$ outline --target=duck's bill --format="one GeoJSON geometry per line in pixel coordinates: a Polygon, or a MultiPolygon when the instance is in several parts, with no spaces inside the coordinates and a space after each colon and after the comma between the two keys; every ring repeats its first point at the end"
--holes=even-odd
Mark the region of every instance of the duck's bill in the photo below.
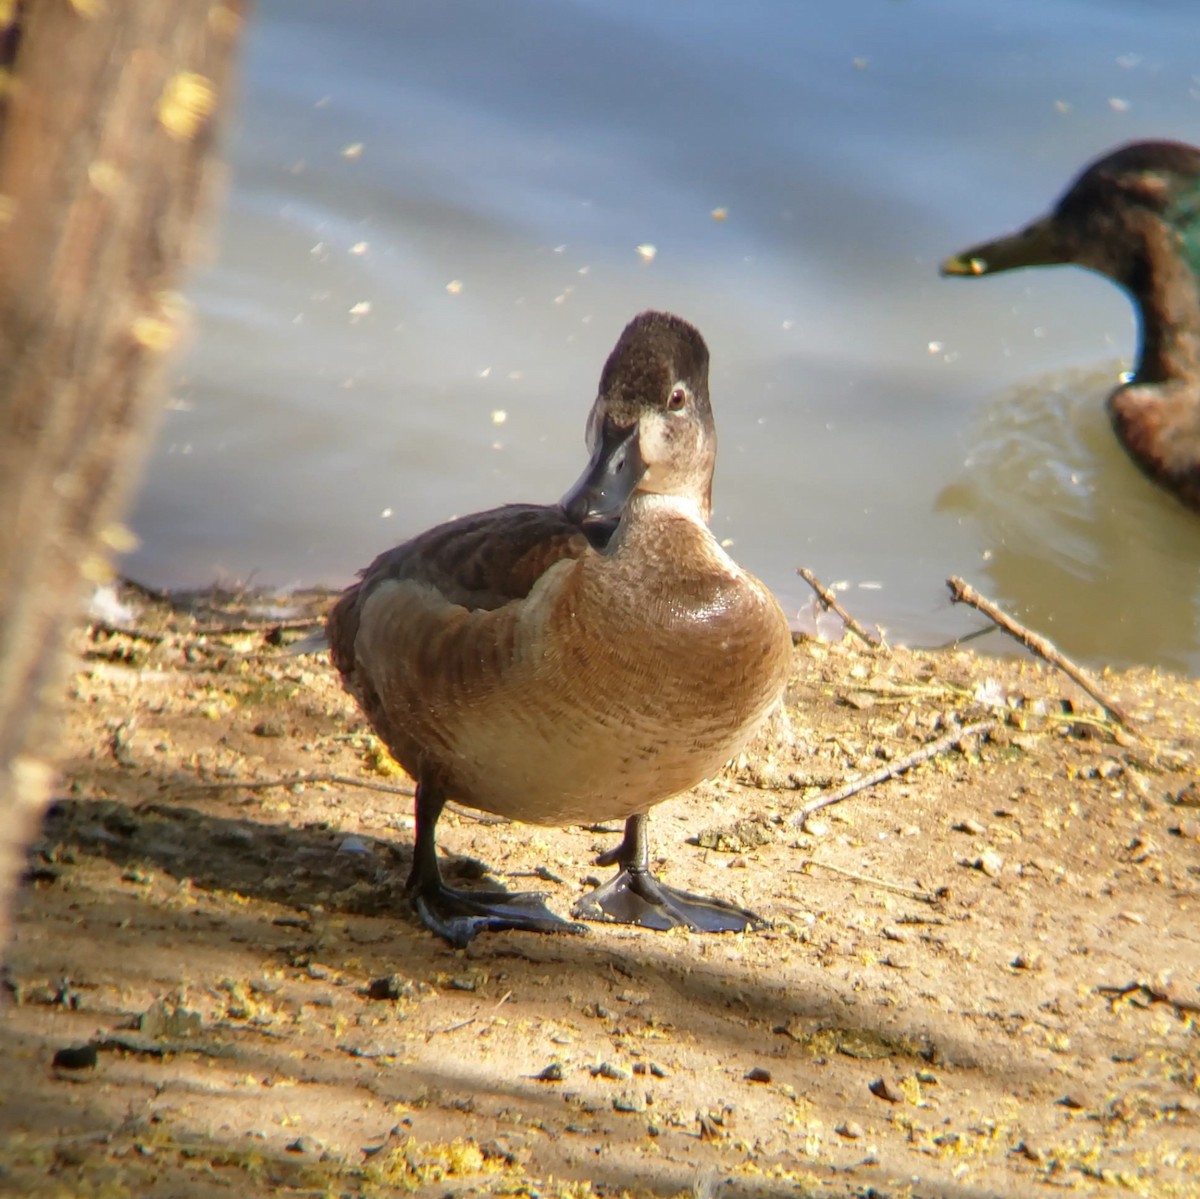
{"type": "Polygon", "coordinates": [[[947,259],[941,264],[940,273],[944,276],[972,276],[993,274],[1022,267],[1058,264],[1068,261],[1061,248],[1052,217],[1047,217],[1014,234],[977,245],[947,259]]]}
{"type": "Polygon", "coordinates": [[[611,523],[618,520],[629,498],[635,491],[647,468],[640,454],[637,425],[622,428],[605,422],[588,466],[582,476],[559,502],[570,519],[581,525],[596,523],[611,523]]]}

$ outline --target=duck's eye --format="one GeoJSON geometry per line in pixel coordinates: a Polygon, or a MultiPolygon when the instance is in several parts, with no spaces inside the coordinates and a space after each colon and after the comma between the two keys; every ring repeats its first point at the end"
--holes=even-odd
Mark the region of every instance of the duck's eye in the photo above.
{"type": "Polygon", "coordinates": [[[685,407],[687,402],[688,396],[687,390],[682,386],[676,386],[670,393],[667,403],[667,409],[672,412],[681,412],[685,407]]]}

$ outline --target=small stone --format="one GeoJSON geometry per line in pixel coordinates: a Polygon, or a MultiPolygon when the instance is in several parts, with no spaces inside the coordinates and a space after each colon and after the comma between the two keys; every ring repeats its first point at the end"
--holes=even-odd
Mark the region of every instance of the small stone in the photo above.
{"type": "Polygon", "coordinates": [[[537,1074],[533,1076],[535,1080],[545,1082],[560,1082],[564,1078],[562,1064],[558,1062],[552,1062],[537,1074]]]}
{"type": "Polygon", "coordinates": [[[1032,971],[1041,970],[1043,958],[1041,953],[1036,951],[1021,951],[1014,958],[1011,964],[1014,969],[1032,971]]]}
{"type": "Polygon", "coordinates": [[[321,1143],[311,1136],[302,1135],[286,1145],[286,1151],[299,1154],[313,1154],[319,1152],[321,1148],[321,1143]]]}
{"type": "Polygon", "coordinates": [[[957,823],[952,826],[954,830],[967,833],[974,836],[980,836],[987,832],[986,826],[980,822],[972,818],[967,818],[957,823]]]}
{"type": "Polygon", "coordinates": [[[416,993],[416,989],[412,981],[398,974],[394,973],[371,980],[366,990],[367,997],[374,1000],[389,1001],[394,1001],[404,998],[413,998],[416,993]]]}
{"type": "Polygon", "coordinates": [[[638,1114],[647,1111],[647,1105],[645,1097],[639,1092],[631,1090],[622,1092],[614,1097],[612,1101],[613,1109],[618,1112],[638,1114]]]}
{"type": "Polygon", "coordinates": [[[337,848],[336,852],[361,855],[370,855],[371,847],[367,841],[357,835],[349,835],[342,839],[337,848]]]}
{"type": "Polygon", "coordinates": [[[1174,802],[1181,806],[1200,807],[1200,783],[1193,779],[1174,795],[1174,802]]]}
{"type": "Polygon", "coordinates": [[[803,831],[814,837],[822,837],[827,835],[830,831],[830,827],[829,823],[823,820],[810,818],[803,823],[803,831]]]}
{"type": "Polygon", "coordinates": [[[869,1084],[869,1091],[879,1098],[894,1104],[901,1104],[904,1100],[904,1096],[898,1089],[885,1078],[881,1077],[869,1084]]]}
{"type": "Polygon", "coordinates": [[[769,1069],[761,1067],[754,1067],[743,1076],[746,1080],[758,1083],[770,1083],[772,1080],[772,1075],[769,1069]]]}
{"type": "Polygon", "coordinates": [[[859,1139],[865,1135],[865,1131],[861,1125],[856,1121],[850,1120],[838,1124],[835,1128],[837,1134],[847,1139],[854,1140],[859,1139]]]}
{"type": "Polygon", "coordinates": [[[285,726],[279,720],[261,720],[252,727],[252,734],[264,738],[283,738],[286,734],[285,726]]]}
{"type": "Polygon", "coordinates": [[[593,1077],[600,1077],[612,1080],[627,1080],[632,1076],[630,1071],[611,1062],[605,1061],[589,1069],[593,1077]]]}
{"type": "Polygon", "coordinates": [[[1003,868],[1003,858],[996,851],[989,849],[984,852],[975,863],[977,868],[988,877],[995,878],[1001,875],[1003,868]]]}
{"type": "Polygon", "coordinates": [[[91,1043],[60,1049],[55,1053],[52,1063],[55,1068],[70,1071],[79,1071],[95,1068],[98,1063],[98,1051],[95,1045],[91,1043]]]}
{"type": "Polygon", "coordinates": [[[1187,839],[1196,840],[1200,840],[1200,821],[1193,819],[1185,819],[1180,821],[1178,827],[1179,835],[1187,839]]]}

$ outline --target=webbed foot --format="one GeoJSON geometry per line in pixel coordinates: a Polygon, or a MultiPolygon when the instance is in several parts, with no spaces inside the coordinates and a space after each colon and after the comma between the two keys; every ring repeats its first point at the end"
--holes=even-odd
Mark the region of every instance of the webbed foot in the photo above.
{"type": "Polygon", "coordinates": [[[437,857],[435,826],[445,802],[445,793],[436,781],[420,780],[416,792],[416,834],[413,866],[406,887],[413,908],[424,925],[455,947],[464,947],[483,931],[519,930],[537,932],[565,932],[581,934],[587,931],[584,926],[558,918],[543,904],[541,894],[530,892],[508,892],[500,889],[464,891],[447,886],[442,879],[437,857]]]}
{"type": "Polygon", "coordinates": [[[541,932],[566,932],[580,934],[587,932],[586,927],[557,917],[545,906],[539,893],[531,892],[511,893],[499,890],[481,891],[463,891],[449,887],[439,882],[414,889],[410,895],[413,908],[425,926],[457,948],[466,947],[480,932],[510,930],[541,932]]]}
{"type": "Polygon", "coordinates": [[[684,926],[696,932],[739,932],[765,923],[755,913],[722,900],[673,888],[662,882],[650,871],[645,814],[637,814],[627,820],[624,838],[620,844],[597,859],[599,865],[619,864],[622,868],[615,877],[578,901],[571,914],[581,918],[627,923],[658,930],[684,926]]]}
{"type": "Polygon", "coordinates": [[[760,917],[750,911],[716,898],[701,896],[666,885],[649,872],[625,865],[616,876],[578,901],[571,914],[581,918],[619,922],[660,930],[683,926],[697,932],[740,932],[763,923],[760,917]]]}

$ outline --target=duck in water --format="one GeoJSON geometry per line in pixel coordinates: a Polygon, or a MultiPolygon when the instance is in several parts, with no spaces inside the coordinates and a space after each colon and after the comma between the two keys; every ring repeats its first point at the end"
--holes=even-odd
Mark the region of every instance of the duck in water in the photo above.
{"type": "Polygon", "coordinates": [[[1048,214],[1017,233],[971,247],[943,262],[940,273],[953,276],[988,275],[1027,266],[1075,264],[1094,270],[1120,285],[1132,299],[1138,317],[1140,341],[1134,375],[1109,395],[1108,410],[1117,437],[1140,469],[1191,508],[1200,510],[1200,149],[1178,142],[1145,141],[1118,148],[1087,167],[1048,214]]]}

